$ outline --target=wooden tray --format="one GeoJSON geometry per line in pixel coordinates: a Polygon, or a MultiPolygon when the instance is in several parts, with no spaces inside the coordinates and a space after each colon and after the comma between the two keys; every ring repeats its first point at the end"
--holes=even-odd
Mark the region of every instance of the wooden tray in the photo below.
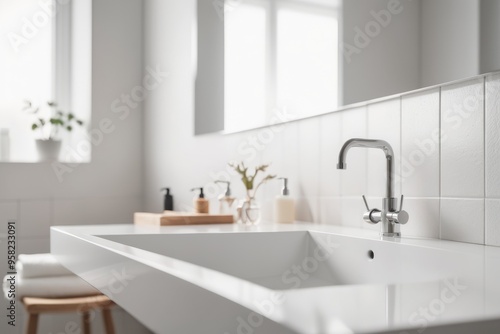
{"type": "Polygon", "coordinates": [[[154,225],[158,226],[177,225],[187,225],[210,224],[230,224],[234,222],[233,215],[198,214],[198,213],[179,212],[171,211],[165,211],[162,213],[152,213],[138,212],[134,213],[134,224],[139,225],[154,225]]]}

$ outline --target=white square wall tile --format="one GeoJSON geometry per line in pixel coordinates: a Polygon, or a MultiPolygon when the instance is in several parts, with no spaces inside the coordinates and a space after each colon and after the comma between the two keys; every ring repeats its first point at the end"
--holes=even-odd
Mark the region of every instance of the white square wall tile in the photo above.
{"type": "MultiPolygon", "coordinates": [[[[141,201],[140,197],[110,197],[100,198],[97,197],[93,198],[67,199],[56,199],[54,202],[54,225],[80,225],[103,224],[133,224],[133,213],[141,210],[141,201]]],[[[161,200],[161,194],[159,194],[159,200],[161,200]]]]}
{"type": "MultiPolygon", "coordinates": [[[[259,195],[258,201],[260,206],[261,218],[261,224],[266,224],[275,222],[274,221],[274,206],[275,202],[273,197],[273,199],[267,199],[261,198],[259,195]]],[[[217,206],[217,210],[219,209],[217,206]]],[[[214,211],[212,212],[216,212],[218,211],[214,211]]]]}
{"type": "MultiPolygon", "coordinates": [[[[372,227],[377,230],[379,230],[380,226],[374,227],[377,225],[371,225],[363,221],[363,215],[366,210],[361,197],[357,197],[341,198],[340,203],[341,204],[340,211],[340,225],[358,228],[368,227],[372,227]]],[[[376,203],[375,200],[371,202],[376,203]]]]}
{"type": "Polygon", "coordinates": [[[319,186],[320,196],[325,197],[340,196],[340,179],[343,174],[341,170],[337,170],[336,167],[338,159],[338,152],[341,145],[341,135],[340,131],[341,127],[341,112],[336,112],[322,116],[321,117],[320,130],[321,150],[319,156],[319,186]]]}
{"type": "Polygon", "coordinates": [[[321,197],[319,200],[319,218],[321,224],[330,225],[341,225],[340,222],[341,202],[339,197],[321,197]]]}
{"type": "MultiPolygon", "coordinates": [[[[298,152],[299,142],[299,129],[297,121],[259,129],[273,135],[268,135],[269,139],[262,147],[259,158],[249,162],[244,162],[248,165],[254,166],[258,164],[270,164],[269,168],[267,172],[278,177],[284,177],[288,178],[288,186],[291,196],[295,197],[300,195],[299,192],[300,181],[299,176],[299,156],[298,152]]],[[[259,189],[257,196],[258,200],[267,201],[273,201],[276,196],[279,195],[283,185],[282,181],[274,180],[267,183],[259,189]]],[[[231,188],[234,196],[243,196],[245,192],[239,176],[234,172],[232,172],[231,188]]],[[[242,138],[239,142],[247,142],[249,138],[242,138]]],[[[239,161],[237,157],[236,161],[239,161]]]]}
{"type": "Polygon", "coordinates": [[[300,181],[299,189],[300,193],[296,195],[303,197],[315,197],[319,196],[319,184],[320,180],[319,173],[320,169],[319,165],[321,150],[320,123],[320,118],[318,117],[303,120],[298,123],[299,127],[299,183],[300,181]]]}
{"type": "MultiPolygon", "coordinates": [[[[300,196],[299,188],[300,184],[300,179],[299,162],[300,158],[299,153],[299,129],[298,122],[293,122],[284,124],[284,127],[281,135],[283,144],[281,146],[282,154],[280,155],[282,160],[279,169],[273,168],[273,172],[275,172],[281,176],[288,178],[289,184],[290,195],[296,198],[300,196]]],[[[271,187],[280,189],[279,182],[271,187]]],[[[274,195],[276,195],[275,191],[274,195]]]]}
{"type": "Polygon", "coordinates": [[[403,236],[409,236],[439,239],[440,231],[440,203],[439,199],[416,198],[404,198],[403,210],[408,212],[410,218],[407,224],[401,226],[401,231],[403,236]]]}
{"type": "MultiPolygon", "coordinates": [[[[345,170],[337,170],[340,178],[340,191],[342,196],[357,196],[366,193],[367,185],[366,181],[367,173],[367,153],[366,149],[354,149],[349,152],[347,159],[348,168],[345,170]]],[[[365,106],[339,112],[341,121],[340,142],[332,154],[338,159],[338,154],[343,144],[348,140],[352,138],[367,138],[367,111],[365,106]]]]}
{"type": "Polygon", "coordinates": [[[500,246],[500,200],[492,199],[486,199],[485,204],[485,221],[486,232],[485,234],[486,240],[485,244],[495,246],[500,246]]]}
{"type": "Polygon", "coordinates": [[[484,244],[484,233],[485,229],[484,218],[484,199],[443,199],[441,201],[440,217],[441,223],[441,237],[442,239],[481,244],[484,244]]]}
{"type": "Polygon", "coordinates": [[[309,197],[305,198],[304,197],[300,198],[295,198],[296,220],[299,221],[313,223],[320,223],[320,210],[319,197],[309,197]]]}
{"type": "Polygon", "coordinates": [[[500,74],[495,74],[486,78],[485,105],[485,128],[486,134],[485,132],[486,175],[485,174],[486,197],[500,198],[500,114],[500,74]]]}
{"type": "Polygon", "coordinates": [[[484,92],[484,83],[482,77],[480,80],[476,79],[461,83],[443,87],[441,99],[441,196],[448,197],[480,198],[484,196],[484,92]]]}
{"type": "MultiPolygon", "coordinates": [[[[286,173],[287,168],[284,162],[283,141],[283,134],[285,123],[276,128],[277,132],[273,132],[272,127],[266,129],[274,134],[264,147],[262,151],[261,163],[270,165],[267,173],[281,177],[291,178],[291,176],[286,173]]],[[[280,193],[282,186],[282,181],[274,181],[269,182],[260,188],[257,195],[259,200],[271,201],[280,193]]],[[[233,179],[234,186],[241,184],[240,177],[235,175],[234,174],[233,179]]],[[[213,200],[214,203],[219,201],[213,200]]],[[[215,204],[218,208],[218,203],[215,204]]],[[[215,210],[210,212],[216,212],[215,210]]]]}
{"type": "Polygon", "coordinates": [[[50,227],[52,223],[52,200],[24,200],[20,202],[19,232],[20,237],[48,237],[50,234],[50,227]]]}
{"type": "Polygon", "coordinates": [[[3,201],[1,202],[0,203],[0,235],[6,234],[7,232],[7,223],[10,221],[15,221],[17,225],[18,217],[18,202],[14,201],[3,201]]]}
{"type": "Polygon", "coordinates": [[[439,154],[440,150],[440,92],[438,88],[423,92],[402,97],[402,110],[401,114],[402,128],[401,133],[402,139],[401,172],[402,192],[405,196],[412,197],[439,197],[440,158],[439,154]]]}
{"type": "MultiPolygon", "coordinates": [[[[395,160],[393,175],[393,180],[395,187],[395,192],[394,196],[396,196],[401,192],[400,173],[400,165],[398,162],[401,156],[401,126],[400,121],[401,99],[399,98],[368,105],[367,115],[368,121],[367,126],[369,139],[379,139],[387,141],[394,150],[395,160]]],[[[387,168],[385,156],[383,150],[368,149],[368,153],[367,188],[366,195],[381,197],[385,196],[387,168]]]]}
{"type": "Polygon", "coordinates": [[[45,238],[22,238],[18,240],[18,254],[27,254],[46,253],[50,252],[50,238],[49,237],[45,238]]]}

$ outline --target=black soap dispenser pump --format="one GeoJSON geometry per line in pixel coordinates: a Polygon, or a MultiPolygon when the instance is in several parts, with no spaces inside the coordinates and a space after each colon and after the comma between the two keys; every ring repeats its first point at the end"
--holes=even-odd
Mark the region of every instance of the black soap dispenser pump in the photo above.
{"type": "Polygon", "coordinates": [[[170,188],[166,187],[167,188],[162,188],[161,191],[166,191],[164,198],[164,210],[167,211],[173,211],[173,197],[170,193],[170,188]]]}

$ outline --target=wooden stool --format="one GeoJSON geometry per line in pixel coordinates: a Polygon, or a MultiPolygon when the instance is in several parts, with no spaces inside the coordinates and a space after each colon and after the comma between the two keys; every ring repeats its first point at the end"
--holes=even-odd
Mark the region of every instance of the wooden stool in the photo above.
{"type": "Polygon", "coordinates": [[[110,309],[115,305],[106,295],[91,296],[68,298],[42,298],[26,297],[21,300],[28,314],[27,324],[25,334],[37,334],[38,319],[40,314],[47,313],[82,312],[83,334],[90,334],[90,310],[97,309],[101,310],[104,322],[106,334],[115,334],[114,327],[110,309]]]}

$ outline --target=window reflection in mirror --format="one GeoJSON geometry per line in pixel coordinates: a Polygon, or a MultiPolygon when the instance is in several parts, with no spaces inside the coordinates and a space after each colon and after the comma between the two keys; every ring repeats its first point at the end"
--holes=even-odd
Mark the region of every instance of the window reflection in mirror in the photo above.
{"type": "Polygon", "coordinates": [[[224,54],[225,60],[224,87],[224,129],[229,132],[261,126],[272,122],[276,110],[283,110],[294,119],[335,110],[339,104],[339,64],[338,60],[339,22],[339,6],[336,1],[308,0],[246,0],[241,2],[225,17],[224,28],[224,54]]]}

